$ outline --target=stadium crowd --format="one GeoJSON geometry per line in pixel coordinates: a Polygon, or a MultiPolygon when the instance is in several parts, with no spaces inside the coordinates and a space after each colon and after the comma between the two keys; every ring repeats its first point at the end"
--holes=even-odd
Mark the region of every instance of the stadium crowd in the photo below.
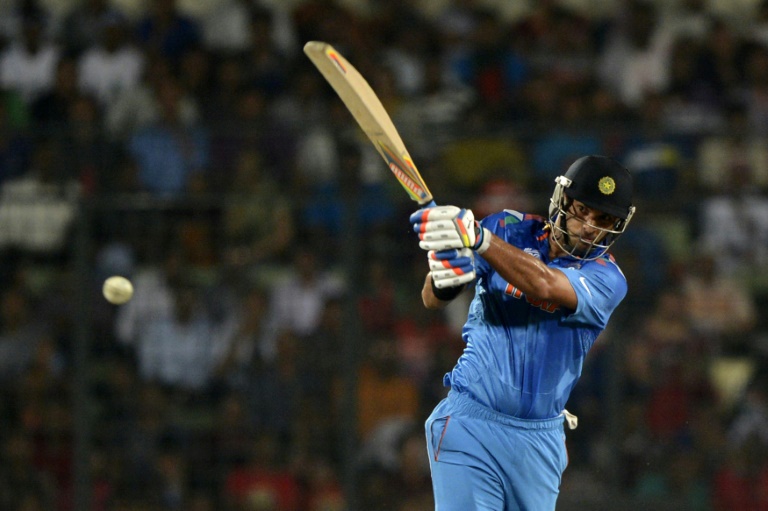
{"type": "Polygon", "coordinates": [[[734,12],[711,8],[705,0],[617,0],[611,9],[594,12],[576,2],[541,0],[509,17],[490,1],[447,0],[437,9],[405,0],[260,2],[256,0],[220,0],[204,15],[173,0],[155,0],[131,13],[110,0],[79,0],[53,10],[49,1],[14,0],[0,9],[0,510],[65,511],[75,510],[75,427],[88,420],[89,511],[415,511],[433,508],[422,424],[444,392],[442,377],[463,349],[455,314],[424,310],[418,293],[426,268],[406,220],[416,207],[399,188],[341,103],[300,50],[306,40],[329,41],[367,76],[393,118],[435,197],[471,205],[477,216],[503,208],[545,214],[553,179],[577,156],[598,152],[620,159],[635,175],[638,213],[614,253],[629,282],[629,295],[595,346],[568,408],[580,417],[580,428],[568,433],[570,464],[563,478],[560,509],[639,509],[709,511],[768,511],[768,324],[762,310],[768,303],[768,21],[768,1],[734,12]],[[102,280],[113,273],[131,277],[137,293],[128,304],[112,307],[99,295],[102,280]],[[74,407],[75,381],[87,378],[87,407],[74,407]],[[78,364],[78,342],[87,342],[87,365],[78,364]],[[84,258],[88,274],[75,270],[84,258]]]}

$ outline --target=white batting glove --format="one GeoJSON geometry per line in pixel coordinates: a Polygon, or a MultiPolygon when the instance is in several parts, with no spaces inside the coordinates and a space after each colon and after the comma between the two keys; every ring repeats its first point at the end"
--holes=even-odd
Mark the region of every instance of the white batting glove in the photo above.
{"type": "Polygon", "coordinates": [[[474,280],[476,276],[473,251],[467,248],[460,249],[450,249],[437,251],[431,250],[428,254],[430,273],[435,287],[439,289],[463,285],[474,280]]]}
{"type": "Polygon", "coordinates": [[[469,248],[482,254],[488,247],[491,239],[490,232],[480,226],[475,220],[472,210],[459,208],[455,206],[437,206],[429,208],[421,209],[412,214],[410,218],[414,230],[419,236],[420,241],[419,246],[425,250],[438,250],[469,248]]]}

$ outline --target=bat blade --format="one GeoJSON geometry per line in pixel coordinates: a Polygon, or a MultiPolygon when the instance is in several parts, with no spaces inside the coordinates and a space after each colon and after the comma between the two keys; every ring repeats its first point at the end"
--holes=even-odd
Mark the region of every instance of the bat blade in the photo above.
{"type": "Polygon", "coordinates": [[[330,44],[319,41],[310,41],[305,44],[304,52],[318,69],[346,106],[362,130],[366,134],[393,174],[413,200],[422,206],[433,202],[432,195],[409,154],[392,120],[378,97],[364,77],[337,51],[330,44]]]}

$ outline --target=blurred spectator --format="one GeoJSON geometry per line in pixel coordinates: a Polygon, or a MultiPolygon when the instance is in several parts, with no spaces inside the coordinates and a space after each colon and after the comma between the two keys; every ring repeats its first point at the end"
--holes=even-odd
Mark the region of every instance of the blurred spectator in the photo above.
{"type": "Polygon", "coordinates": [[[73,409],[64,402],[59,395],[48,396],[43,405],[43,414],[40,426],[35,432],[34,443],[34,466],[50,476],[56,487],[56,503],[54,509],[61,511],[68,511],[72,509],[74,484],[73,472],[74,454],[74,440],[73,409]]]}
{"type": "Polygon", "coordinates": [[[668,452],[663,452],[661,458],[654,463],[653,468],[646,472],[638,482],[634,490],[640,502],[654,509],[684,509],[690,511],[708,511],[712,510],[709,497],[710,489],[706,475],[703,470],[702,462],[698,454],[684,448],[679,448],[668,452]]]}
{"type": "Polygon", "coordinates": [[[601,81],[608,86],[626,105],[636,108],[640,106],[646,94],[660,91],[667,85],[671,49],[673,41],[670,33],[659,29],[659,8],[655,3],[644,0],[631,0],[623,4],[624,11],[614,18],[610,33],[600,52],[598,73],[601,81]]]}
{"type": "MultiPolygon", "coordinates": [[[[388,27],[390,42],[383,52],[383,64],[393,70],[396,87],[400,95],[406,98],[412,97],[423,92],[427,74],[431,71],[426,64],[431,60],[432,27],[421,18],[416,16],[416,12],[411,11],[411,16],[405,18],[405,22],[398,23],[393,27],[388,27]]],[[[405,6],[409,5],[405,2],[401,3],[405,6]]]]}
{"type": "Polygon", "coordinates": [[[89,96],[79,96],[70,101],[67,119],[68,129],[59,140],[62,157],[62,165],[71,177],[79,182],[82,194],[92,196],[97,193],[118,189],[120,174],[115,169],[120,167],[121,160],[125,158],[124,150],[108,138],[103,128],[101,112],[95,100],[89,96]]]}
{"type": "Polygon", "coordinates": [[[441,153],[445,146],[456,139],[467,114],[476,98],[473,89],[465,85],[448,82],[444,75],[441,62],[437,59],[425,59],[423,85],[410,96],[401,116],[401,129],[404,139],[408,139],[408,147],[415,161],[434,161],[441,153]]]}
{"type": "Polygon", "coordinates": [[[758,449],[762,452],[768,453],[768,432],[763,426],[768,420],[768,369],[763,362],[752,375],[744,392],[736,406],[735,414],[730,422],[727,433],[727,440],[730,446],[736,449],[741,449],[745,447],[758,449]]]}
{"type": "Polygon", "coordinates": [[[362,442],[366,441],[380,425],[388,421],[415,420],[420,410],[419,394],[416,386],[406,374],[401,364],[394,337],[376,336],[369,341],[364,358],[360,366],[357,381],[357,420],[359,437],[362,442]]]}
{"type": "Polygon", "coordinates": [[[128,426],[113,437],[114,446],[119,454],[116,460],[124,465],[126,471],[118,482],[122,490],[127,492],[129,497],[138,496],[155,500],[157,496],[145,490],[155,483],[153,469],[160,454],[169,449],[175,449],[182,445],[184,436],[177,419],[173,419],[174,406],[173,400],[159,385],[151,383],[143,383],[135,390],[133,399],[136,405],[130,416],[128,426]]]}
{"type": "Polygon", "coordinates": [[[287,72],[291,58],[283,53],[271,36],[272,30],[272,16],[270,11],[264,8],[254,8],[249,17],[251,42],[243,54],[245,78],[249,86],[257,89],[270,99],[281,93],[287,84],[287,72]]]}
{"type": "Polygon", "coordinates": [[[323,311],[328,300],[339,296],[345,285],[337,276],[324,270],[320,264],[318,256],[313,249],[304,246],[295,248],[291,256],[291,269],[286,275],[274,282],[269,291],[269,309],[265,335],[262,339],[259,352],[267,360],[273,359],[277,352],[278,339],[286,332],[302,339],[316,332],[321,320],[323,311]]]}
{"type": "MultiPolygon", "coordinates": [[[[624,165],[632,170],[636,196],[657,205],[661,205],[675,198],[682,186],[693,156],[691,147],[684,138],[671,134],[661,126],[659,120],[653,121],[641,118],[643,124],[629,134],[624,140],[618,157],[624,165]]],[[[643,116],[652,114],[644,112],[643,116]]]]}
{"type": "Polygon", "coordinates": [[[184,53],[178,67],[178,75],[180,84],[187,94],[199,105],[205,105],[214,93],[212,86],[213,71],[214,65],[214,55],[207,49],[203,47],[195,47],[184,53]]]}
{"type": "Polygon", "coordinates": [[[391,261],[384,257],[368,260],[364,272],[366,276],[365,283],[360,291],[358,308],[363,330],[366,334],[377,335],[385,335],[391,333],[397,317],[396,290],[395,280],[389,273],[391,261]]]}
{"type": "Polygon", "coordinates": [[[747,107],[740,103],[732,103],[723,108],[727,124],[724,129],[704,136],[697,145],[696,166],[696,174],[697,185],[701,187],[705,193],[714,193],[727,187],[734,176],[743,176],[761,190],[768,190],[768,148],[765,143],[765,138],[759,135],[749,128],[747,107]]]}
{"type": "Polygon", "coordinates": [[[526,187],[515,181],[501,178],[492,178],[484,183],[477,196],[473,210],[478,218],[482,218],[494,212],[509,209],[517,211],[535,213],[533,197],[527,191],[526,187]]]}
{"type": "Polygon", "coordinates": [[[9,96],[15,93],[0,92],[0,135],[0,188],[6,180],[20,177],[28,167],[30,155],[32,148],[32,143],[28,136],[14,124],[12,117],[13,101],[9,96]]]}
{"type": "MultiPolygon", "coordinates": [[[[213,412],[214,421],[210,433],[210,444],[202,443],[194,449],[199,452],[198,463],[212,465],[217,478],[223,477],[233,466],[237,466],[246,462],[253,442],[261,430],[258,423],[249,415],[250,411],[246,401],[249,397],[243,392],[229,392],[216,401],[213,412]]],[[[202,477],[211,479],[211,474],[201,473],[202,477]]]]}
{"type": "Polygon", "coordinates": [[[95,96],[102,105],[110,104],[119,96],[122,91],[136,87],[139,83],[143,74],[144,57],[128,37],[128,21],[117,14],[112,14],[102,20],[102,32],[100,36],[94,43],[84,50],[78,60],[78,82],[81,89],[86,92],[95,96]]]}
{"type": "Polygon", "coordinates": [[[334,469],[334,467],[323,458],[309,460],[308,466],[305,470],[307,483],[307,511],[342,511],[347,508],[347,501],[340,483],[338,475],[334,469]]]}
{"type": "Polygon", "coordinates": [[[0,296],[0,381],[7,384],[20,378],[27,370],[36,365],[47,372],[55,369],[57,360],[52,337],[45,321],[36,320],[34,305],[30,296],[22,290],[15,288],[5,288],[0,296]]]}
{"type": "Polygon", "coordinates": [[[745,44],[739,32],[724,19],[715,19],[712,26],[709,36],[702,41],[702,47],[698,69],[699,78],[708,91],[708,95],[713,102],[721,107],[726,107],[730,96],[738,89],[742,74],[742,49],[745,44]]]}
{"type": "Polygon", "coordinates": [[[529,66],[533,75],[545,76],[563,86],[580,87],[589,83],[594,78],[597,60],[595,25],[574,8],[570,8],[561,2],[544,2],[540,7],[527,14],[520,23],[523,35],[518,37],[522,40],[517,43],[520,47],[527,48],[529,66]],[[526,45],[525,38],[530,40],[526,45]]]}
{"type": "Polygon", "coordinates": [[[267,322],[268,296],[264,289],[258,286],[246,286],[244,290],[238,292],[237,309],[232,311],[222,327],[221,344],[222,355],[215,369],[215,374],[221,385],[227,388],[241,391],[246,390],[255,359],[260,357],[259,348],[259,341],[264,333],[264,329],[267,322]]]}
{"type": "Polygon", "coordinates": [[[721,110],[717,99],[713,97],[707,83],[700,78],[698,66],[702,52],[699,42],[691,39],[676,39],[672,45],[669,58],[669,75],[668,82],[663,90],[666,97],[667,125],[675,133],[698,135],[708,133],[721,127],[723,120],[721,110]]]}
{"type": "Polygon", "coordinates": [[[713,492],[712,503],[714,511],[751,511],[768,509],[768,468],[766,464],[766,451],[751,445],[746,445],[729,449],[721,467],[716,471],[713,477],[713,492]]]}
{"type": "Polygon", "coordinates": [[[660,30],[669,32],[670,36],[675,39],[680,38],[689,38],[698,41],[705,40],[711,33],[712,27],[715,22],[713,13],[707,0],[682,0],[675,5],[663,6],[660,12],[660,30]]]}
{"type": "Polygon", "coordinates": [[[138,341],[138,331],[143,325],[145,321],[171,316],[175,307],[174,303],[175,297],[173,290],[177,284],[189,270],[189,264],[183,252],[177,248],[171,249],[164,253],[162,259],[151,264],[141,266],[131,277],[135,289],[133,299],[119,308],[116,314],[115,323],[115,334],[118,341],[127,346],[135,346],[138,341]]]}
{"type": "Polygon", "coordinates": [[[225,260],[238,266],[247,265],[281,265],[295,239],[296,229],[292,206],[275,179],[264,166],[259,153],[253,150],[244,149],[239,155],[235,165],[233,180],[227,187],[232,197],[224,208],[222,222],[222,243],[225,254],[225,260]]]}
{"type": "Polygon", "coordinates": [[[199,22],[179,9],[176,0],[154,0],[141,19],[136,22],[136,38],[146,54],[153,58],[159,56],[166,58],[174,64],[178,63],[184,53],[200,43],[202,36],[199,22]]]}
{"type": "MultiPolygon", "coordinates": [[[[697,227],[703,248],[720,254],[717,260],[717,270],[728,275],[741,276],[764,264],[768,258],[768,198],[756,188],[745,166],[730,166],[730,176],[717,191],[717,193],[702,199],[698,205],[699,215],[699,223],[697,227]]],[[[744,275],[748,283],[753,277],[744,275]]]]}
{"type": "Polygon", "coordinates": [[[226,476],[224,484],[224,496],[227,507],[236,511],[291,511],[299,509],[304,496],[300,481],[285,465],[279,456],[278,443],[274,436],[265,432],[255,438],[251,447],[246,453],[247,459],[246,463],[234,467],[226,476]]]}
{"type": "Polygon", "coordinates": [[[490,7],[486,10],[476,10],[474,14],[474,31],[472,35],[472,44],[463,59],[453,62],[461,81],[472,88],[476,94],[479,105],[489,117],[495,120],[509,120],[516,93],[528,80],[530,63],[526,60],[526,56],[519,51],[519,42],[510,31],[509,24],[490,7]]]}
{"type": "Polygon", "coordinates": [[[312,188],[305,204],[305,209],[300,213],[304,221],[301,225],[303,233],[313,245],[321,249],[326,261],[339,257],[339,253],[334,254],[332,250],[341,248],[328,245],[327,240],[339,235],[348,227],[349,215],[357,215],[356,221],[365,226],[367,234],[362,241],[364,250],[374,250],[383,243],[387,228],[387,222],[393,215],[394,209],[387,196],[385,185],[378,176],[365,179],[366,163],[365,155],[372,156],[372,153],[365,153],[357,141],[337,141],[338,166],[332,179],[322,183],[318,183],[312,188]]]}
{"type": "Polygon", "coordinates": [[[755,8],[747,31],[751,39],[763,45],[768,44],[768,3],[764,0],[759,0],[753,4],[755,8]]]}
{"type": "Polygon", "coordinates": [[[141,328],[137,331],[136,352],[139,374],[144,381],[155,382],[178,391],[183,395],[187,393],[200,396],[208,390],[221,355],[220,333],[216,325],[210,318],[203,306],[199,290],[188,283],[180,282],[171,287],[173,306],[173,314],[168,316],[143,317],[141,328]]]}
{"type": "Polygon", "coordinates": [[[249,0],[223,0],[200,20],[203,40],[206,48],[220,54],[244,52],[251,45],[250,17],[257,3],[249,0]]]}
{"type": "Polygon", "coordinates": [[[10,246],[41,255],[57,256],[65,249],[76,210],[76,202],[79,195],[79,184],[75,178],[61,174],[69,169],[62,168],[59,150],[51,139],[39,142],[35,149],[30,166],[24,174],[17,178],[5,181],[0,192],[0,246],[10,246]]]}
{"type": "Polygon", "coordinates": [[[25,131],[29,126],[32,119],[30,109],[21,96],[17,91],[0,88],[0,108],[4,109],[5,122],[7,122],[7,126],[20,132],[25,131]]]}
{"type": "Polygon", "coordinates": [[[34,464],[34,442],[26,433],[19,431],[13,431],[3,435],[0,469],[0,505],[4,509],[12,510],[23,509],[29,505],[29,509],[50,510],[55,509],[56,495],[56,489],[53,481],[49,474],[38,469],[34,464]],[[32,504],[38,505],[36,509],[32,504]]]}
{"type": "Polygon", "coordinates": [[[80,94],[78,83],[78,72],[76,60],[64,55],[56,64],[55,77],[51,88],[33,101],[30,106],[30,112],[40,131],[52,135],[57,135],[66,131],[69,118],[70,105],[80,94]]]}
{"type": "Polygon", "coordinates": [[[748,117],[750,130],[760,135],[768,134],[768,89],[768,48],[762,46],[754,45],[746,50],[744,66],[745,74],[743,86],[738,92],[745,105],[748,117]]]}
{"type": "Polygon", "coordinates": [[[148,484],[145,488],[145,493],[152,496],[159,502],[163,509],[178,511],[186,510],[185,506],[189,490],[188,471],[186,460],[180,447],[172,445],[163,446],[155,456],[154,462],[147,477],[148,484]]]}
{"type": "Polygon", "coordinates": [[[15,40],[7,47],[0,51],[0,86],[19,92],[28,105],[52,87],[54,82],[57,63],[60,57],[60,48],[45,35],[46,22],[41,13],[35,16],[24,18],[21,37],[15,40]]]}
{"type": "MultiPolygon", "coordinates": [[[[137,132],[159,121],[163,114],[160,99],[164,87],[172,87],[176,82],[169,62],[162,58],[153,58],[147,57],[141,82],[134,87],[124,90],[118,94],[114,101],[106,105],[105,116],[105,121],[109,134],[114,138],[120,140],[127,140],[137,132]]],[[[188,95],[182,90],[176,100],[179,119],[185,126],[197,123],[200,117],[199,107],[192,97],[188,95]]]]}
{"type": "Polygon", "coordinates": [[[333,99],[325,88],[325,79],[311,68],[301,68],[289,75],[285,90],[272,101],[272,111],[274,116],[279,119],[288,131],[295,134],[324,121],[327,114],[327,99],[333,99]]]}
{"type": "MultiPolygon", "coordinates": [[[[588,130],[584,128],[587,113],[582,109],[585,105],[584,99],[579,96],[570,96],[570,105],[580,104],[579,108],[570,110],[571,116],[561,125],[564,127],[551,129],[536,138],[530,151],[530,161],[532,173],[532,185],[535,190],[547,189],[556,177],[567,170],[569,163],[580,155],[589,154],[603,154],[603,141],[594,130],[588,130]]],[[[563,110],[565,99],[561,99],[560,107],[562,113],[569,110],[563,110]]]]}
{"type": "Polygon", "coordinates": [[[298,431],[302,426],[301,419],[305,416],[304,399],[313,382],[304,365],[305,360],[304,353],[310,348],[293,333],[288,331],[282,331],[276,340],[276,353],[272,359],[266,360],[255,357],[252,361],[245,389],[247,417],[258,431],[268,433],[277,444],[276,449],[281,459],[286,459],[295,449],[298,431]]]}
{"type": "Polygon", "coordinates": [[[305,339],[299,346],[297,357],[302,376],[299,380],[302,384],[299,408],[297,412],[294,442],[302,453],[311,458],[317,457],[335,462],[341,461],[336,449],[340,442],[343,411],[340,406],[343,399],[337,392],[344,383],[344,368],[343,355],[346,351],[345,343],[347,339],[345,313],[345,305],[340,299],[332,299],[326,303],[316,332],[305,339]]]}
{"type": "MultiPolygon", "coordinates": [[[[287,185],[291,179],[291,157],[294,147],[293,134],[286,129],[281,121],[270,112],[268,98],[262,90],[253,86],[246,86],[232,91],[235,95],[231,100],[218,104],[226,108],[232,108],[233,117],[225,117],[227,110],[220,111],[212,120],[218,129],[213,132],[211,138],[211,162],[214,167],[220,169],[219,183],[225,186],[231,186],[233,175],[236,171],[241,152],[257,152],[271,180],[280,185],[287,185]]],[[[225,68],[219,72],[239,73],[239,70],[225,68]]],[[[232,79],[239,80],[243,77],[236,76],[232,79]]]]}
{"type": "Polygon", "coordinates": [[[698,252],[683,278],[682,287],[684,294],[686,312],[690,319],[692,328],[702,337],[711,339],[715,351],[723,354],[743,350],[748,347],[758,319],[758,311],[755,299],[750,289],[741,281],[717,272],[717,257],[714,253],[698,252]]]}
{"type": "Polygon", "coordinates": [[[160,83],[157,92],[157,99],[160,117],[156,122],[138,131],[129,139],[127,147],[129,153],[137,165],[137,177],[142,189],[156,196],[177,196],[183,193],[198,193],[207,189],[206,174],[208,170],[210,143],[208,132],[199,124],[187,124],[180,109],[183,93],[176,81],[171,80],[160,83]]]}
{"type": "Polygon", "coordinates": [[[114,4],[111,0],[81,0],[76,3],[65,13],[59,34],[59,38],[66,54],[77,59],[82,53],[98,45],[104,40],[105,32],[112,30],[116,20],[122,19],[124,15],[114,4]]]}

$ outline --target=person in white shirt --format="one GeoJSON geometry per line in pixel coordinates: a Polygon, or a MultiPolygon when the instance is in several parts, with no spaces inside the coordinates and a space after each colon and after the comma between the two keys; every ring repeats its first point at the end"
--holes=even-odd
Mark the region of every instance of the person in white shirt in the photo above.
{"type": "Polygon", "coordinates": [[[10,89],[18,92],[26,103],[30,104],[39,96],[51,89],[53,85],[57,66],[60,56],[60,48],[44,36],[45,23],[42,18],[32,17],[24,19],[22,28],[21,37],[14,41],[0,53],[0,87],[10,89]]]}
{"type": "Polygon", "coordinates": [[[106,105],[115,100],[121,92],[132,88],[141,82],[145,61],[141,51],[130,43],[126,35],[126,21],[118,15],[114,15],[106,22],[100,44],[94,46],[85,51],[79,59],[78,63],[79,75],[79,86],[83,91],[93,94],[101,104],[106,105]]]}

